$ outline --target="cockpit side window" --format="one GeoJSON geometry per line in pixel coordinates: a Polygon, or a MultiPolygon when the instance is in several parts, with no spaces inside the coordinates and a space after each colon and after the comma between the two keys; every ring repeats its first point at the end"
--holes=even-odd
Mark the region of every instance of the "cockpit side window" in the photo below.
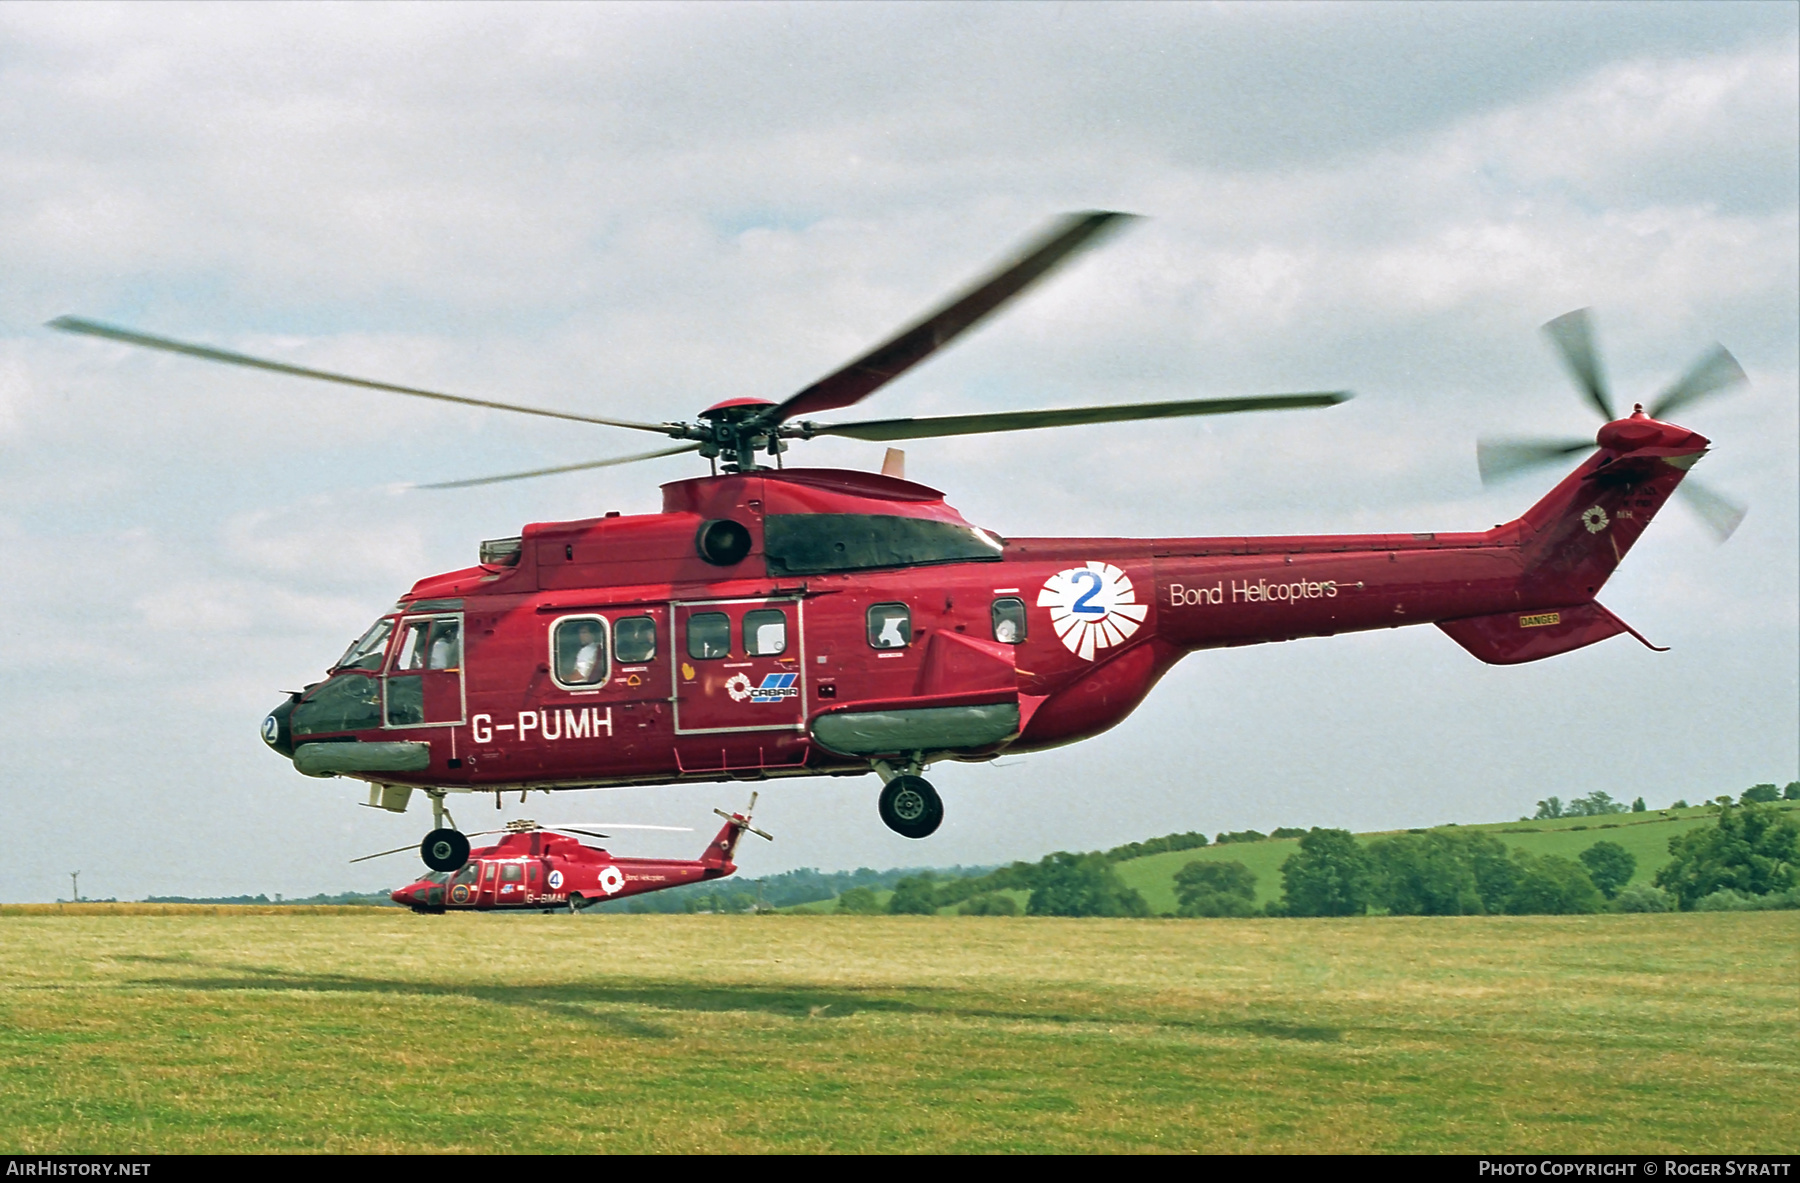
{"type": "Polygon", "coordinates": [[[394,622],[393,618],[384,617],[376,622],[365,634],[349,647],[336,665],[332,667],[333,671],[347,669],[378,670],[381,666],[387,640],[393,628],[394,622]]]}
{"type": "Polygon", "coordinates": [[[392,667],[394,671],[415,671],[424,669],[427,651],[427,637],[432,621],[425,619],[416,619],[406,623],[395,650],[392,667]]]}

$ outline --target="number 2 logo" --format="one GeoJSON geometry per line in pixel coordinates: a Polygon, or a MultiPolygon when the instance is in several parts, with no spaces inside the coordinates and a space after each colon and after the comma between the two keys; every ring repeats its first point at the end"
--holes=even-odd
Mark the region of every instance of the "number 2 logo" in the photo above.
{"type": "Polygon", "coordinates": [[[1106,616],[1107,608],[1093,603],[1094,598],[1102,590],[1103,582],[1098,572],[1088,569],[1078,569],[1072,574],[1070,581],[1072,585],[1084,585],[1088,588],[1068,609],[1070,613],[1097,616],[1106,616]]]}
{"type": "Polygon", "coordinates": [[[1038,597],[1038,606],[1049,608],[1052,627],[1065,647],[1084,660],[1092,660],[1097,650],[1120,644],[1134,634],[1148,615],[1148,606],[1137,602],[1131,580],[1118,566],[1092,560],[1084,566],[1061,571],[1047,579],[1038,597]]]}

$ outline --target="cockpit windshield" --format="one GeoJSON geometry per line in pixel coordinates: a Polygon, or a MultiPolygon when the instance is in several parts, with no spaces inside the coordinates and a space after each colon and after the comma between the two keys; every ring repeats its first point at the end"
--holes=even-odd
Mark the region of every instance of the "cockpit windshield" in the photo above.
{"type": "Polygon", "coordinates": [[[356,669],[375,670],[380,667],[388,638],[393,628],[393,619],[384,617],[376,622],[362,637],[350,646],[331,670],[356,669]]]}

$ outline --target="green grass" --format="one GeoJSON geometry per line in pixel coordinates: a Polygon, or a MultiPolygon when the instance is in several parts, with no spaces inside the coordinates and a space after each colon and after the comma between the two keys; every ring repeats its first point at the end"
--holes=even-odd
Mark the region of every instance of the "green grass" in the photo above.
{"type": "MultiPolygon", "coordinates": [[[[1647,883],[1669,858],[1668,838],[1714,823],[1715,812],[1704,806],[1684,810],[1464,826],[1456,829],[1491,833],[1513,847],[1535,854],[1554,854],[1571,859],[1599,840],[1613,841],[1624,847],[1638,860],[1632,883],[1647,883]]],[[[1238,860],[1257,875],[1257,901],[1259,905],[1280,899],[1282,885],[1279,866],[1298,849],[1298,839],[1267,839],[1259,842],[1216,845],[1193,850],[1153,855],[1116,864],[1121,879],[1142,893],[1154,912],[1173,912],[1176,908],[1173,877],[1184,865],[1195,860],[1238,860]]],[[[1357,835],[1365,842],[1404,830],[1357,835]]],[[[1783,802],[1779,809],[1800,810],[1800,805],[1783,802]]]]}
{"type": "Polygon", "coordinates": [[[417,916],[393,910],[123,908],[0,908],[0,1126],[8,1152],[367,1151],[975,1151],[1800,1152],[1792,1101],[1800,1084],[1799,913],[1215,921],[777,916],[417,916]]]}

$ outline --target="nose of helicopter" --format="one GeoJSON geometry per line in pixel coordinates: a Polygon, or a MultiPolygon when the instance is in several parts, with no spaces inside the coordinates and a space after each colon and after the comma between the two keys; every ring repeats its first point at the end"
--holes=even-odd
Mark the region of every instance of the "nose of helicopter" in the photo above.
{"type": "Polygon", "coordinates": [[[291,695],[288,699],[279,705],[265,717],[261,725],[261,736],[266,745],[283,756],[291,759],[294,753],[292,742],[291,715],[299,699],[299,695],[291,695]]]}

